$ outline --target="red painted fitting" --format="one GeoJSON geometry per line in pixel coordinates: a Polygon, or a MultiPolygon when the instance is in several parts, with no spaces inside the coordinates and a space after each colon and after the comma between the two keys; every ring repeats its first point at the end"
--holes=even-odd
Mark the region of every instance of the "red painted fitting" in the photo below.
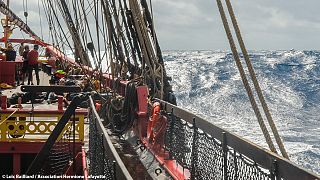
{"type": "Polygon", "coordinates": [[[6,110],[7,108],[7,96],[1,96],[1,108],[2,110],[6,110]]]}
{"type": "Polygon", "coordinates": [[[86,158],[86,154],[84,149],[82,149],[82,164],[83,170],[84,180],[88,180],[88,171],[86,158]]]}
{"type": "Polygon", "coordinates": [[[63,110],[63,96],[58,96],[58,110],[61,111],[63,110]]]}
{"type": "Polygon", "coordinates": [[[101,104],[98,102],[96,102],[95,105],[97,111],[99,111],[101,108],[101,104]]]}
{"type": "Polygon", "coordinates": [[[137,87],[138,105],[137,116],[138,114],[138,134],[141,139],[145,138],[147,135],[147,125],[149,120],[148,115],[148,87],[146,86],[141,86],[137,87]]]}

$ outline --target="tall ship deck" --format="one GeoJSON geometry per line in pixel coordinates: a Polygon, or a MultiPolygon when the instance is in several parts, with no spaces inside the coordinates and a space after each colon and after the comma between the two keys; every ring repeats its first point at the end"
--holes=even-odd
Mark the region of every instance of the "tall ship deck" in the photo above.
{"type": "Polygon", "coordinates": [[[4,36],[0,40],[2,44],[0,58],[0,88],[1,92],[0,127],[0,179],[118,179],[175,179],[179,180],[194,179],[210,180],[214,179],[291,180],[320,180],[320,176],[290,161],[290,150],[285,148],[264,98],[240,32],[230,1],[223,5],[221,0],[217,0],[217,4],[232,53],[250,102],[267,143],[268,149],[226,130],[195,114],[177,105],[176,98],[170,84],[171,79],[167,74],[156,32],[151,1],[143,0],[62,0],[54,1],[50,0],[34,1],[38,7],[41,26],[41,36],[37,35],[27,22],[29,15],[26,7],[30,1],[23,0],[24,8],[24,18],[17,15],[10,6],[11,2],[0,0],[0,11],[5,17],[1,20],[4,32],[4,36]],[[242,54],[238,51],[226,16],[229,14],[242,54]],[[16,37],[12,34],[19,28],[24,37],[16,37]],[[42,27],[44,23],[48,23],[48,32],[42,27]],[[27,45],[31,51],[21,51],[17,48],[26,49],[27,45]],[[34,51],[38,51],[36,58],[32,60],[34,51]],[[243,60],[249,70],[244,70],[243,60]],[[224,9],[225,5],[229,11],[227,15],[224,9]],[[14,51],[17,55],[11,58],[14,51]],[[249,77],[253,83],[248,83],[249,77]]]}

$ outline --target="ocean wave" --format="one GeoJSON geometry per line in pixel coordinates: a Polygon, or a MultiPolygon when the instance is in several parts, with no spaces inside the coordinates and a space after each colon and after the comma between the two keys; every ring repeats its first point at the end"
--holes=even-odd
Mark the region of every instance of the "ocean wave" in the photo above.
{"type": "MultiPolygon", "coordinates": [[[[301,165],[320,174],[320,132],[319,128],[320,98],[320,62],[320,53],[317,51],[301,51],[291,50],[289,51],[253,51],[249,53],[251,61],[254,67],[260,84],[280,134],[283,139],[292,160],[301,165]]],[[[178,105],[184,107],[194,112],[207,119],[211,122],[267,148],[265,141],[258,124],[243,85],[231,53],[219,51],[165,51],[164,56],[166,68],[168,75],[172,77],[172,85],[178,100],[178,105]]]]}

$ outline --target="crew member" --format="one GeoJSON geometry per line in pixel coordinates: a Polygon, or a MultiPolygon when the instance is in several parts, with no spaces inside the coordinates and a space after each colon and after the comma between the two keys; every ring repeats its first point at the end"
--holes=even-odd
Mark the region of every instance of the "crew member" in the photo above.
{"type": "Polygon", "coordinates": [[[19,48],[18,51],[20,56],[23,56],[23,54],[25,50],[24,43],[21,43],[19,48]]]}
{"type": "Polygon", "coordinates": [[[82,89],[82,92],[91,92],[93,90],[91,86],[90,85],[89,80],[85,78],[82,82],[82,87],[81,85],[82,89]]]}
{"type": "Polygon", "coordinates": [[[7,49],[3,48],[0,48],[0,50],[4,52],[6,57],[6,61],[15,61],[16,57],[16,52],[13,48],[13,47],[11,43],[9,43],[7,49]]]}
{"type": "MultiPolygon", "coordinates": [[[[24,45],[24,50],[22,54],[23,61],[22,74],[22,81],[21,85],[24,85],[25,75],[28,71],[29,68],[27,67],[29,67],[28,62],[28,58],[27,58],[29,51],[29,47],[27,44],[25,47],[24,45]]],[[[19,50],[20,52],[20,47],[19,50]]],[[[32,78],[31,81],[32,83],[32,78]]]]}
{"type": "MultiPolygon", "coordinates": [[[[39,45],[34,45],[34,49],[29,52],[27,56],[29,68],[28,67],[29,75],[28,80],[28,84],[29,86],[32,79],[33,75],[32,77],[32,71],[35,70],[36,77],[37,83],[38,86],[40,83],[39,73],[38,60],[37,62],[39,55],[38,53],[39,45]]],[[[33,85],[33,84],[34,83],[30,84],[33,85]]]]}

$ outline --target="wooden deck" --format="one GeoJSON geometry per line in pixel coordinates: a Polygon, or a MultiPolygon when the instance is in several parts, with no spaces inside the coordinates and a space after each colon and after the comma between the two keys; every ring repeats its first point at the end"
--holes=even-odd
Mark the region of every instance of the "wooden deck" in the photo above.
{"type": "MultiPolygon", "coordinates": [[[[57,103],[53,103],[49,104],[44,100],[43,102],[39,103],[35,103],[34,106],[35,113],[39,114],[31,118],[34,122],[40,122],[52,124],[54,122],[56,123],[60,116],[60,115],[56,113],[54,115],[54,111],[58,109],[58,107],[57,103]],[[53,114],[48,113],[47,111],[49,111],[52,110],[53,114]]],[[[4,90],[2,91],[2,95],[6,95],[9,99],[14,93],[22,93],[20,85],[10,89],[4,90]]],[[[40,83],[41,86],[49,86],[49,80],[51,77],[45,73],[41,71],[39,71],[40,83]]],[[[32,104],[29,102],[25,104],[22,104],[22,110],[17,111],[13,117],[17,116],[26,116],[22,114],[26,113],[32,108],[32,104]]],[[[45,131],[48,133],[41,133],[39,135],[33,134],[32,138],[33,137],[38,137],[38,139],[45,139],[50,135],[49,131],[51,132],[53,128],[54,127],[47,127],[48,131],[45,131]]],[[[83,134],[89,131],[85,131],[81,133],[84,138],[86,139],[81,138],[83,142],[88,142],[88,134],[83,134]]],[[[83,110],[79,110],[80,114],[86,112],[86,109],[81,109],[83,110]]],[[[30,121],[30,117],[25,117],[27,123],[30,121]]],[[[36,82],[35,75],[33,72],[33,82],[36,82]]],[[[15,110],[15,107],[11,105],[11,109],[15,110]]],[[[26,78],[25,83],[26,84],[27,83],[27,79],[26,78]]],[[[36,123],[36,127],[37,126],[39,125],[36,123]]],[[[87,129],[87,127],[84,128],[87,129]]]]}

